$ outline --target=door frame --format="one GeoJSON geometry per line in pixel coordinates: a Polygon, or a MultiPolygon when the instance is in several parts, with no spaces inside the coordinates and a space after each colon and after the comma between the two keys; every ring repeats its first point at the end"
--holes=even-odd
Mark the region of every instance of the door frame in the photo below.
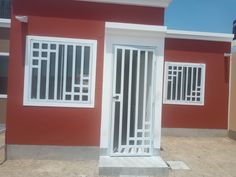
{"type": "Polygon", "coordinates": [[[153,121],[153,130],[155,130],[153,133],[153,155],[159,155],[160,149],[161,127],[162,100],[162,96],[164,63],[164,43],[166,31],[166,27],[162,26],[142,25],[120,23],[106,22],[105,39],[104,59],[103,74],[103,80],[102,103],[101,123],[100,144],[100,155],[111,155],[111,141],[112,113],[113,73],[113,51],[114,45],[139,46],[150,46],[155,47],[157,51],[156,62],[156,82],[155,105],[155,110],[154,117],[157,117],[153,121]]]}
{"type": "MultiPolygon", "coordinates": [[[[110,145],[109,151],[110,151],[111,156],[152,156],[153,152],[153,125],[153,114],[150,121],[151,123],[150,131],[151,131],[150,135],[151,141],[149,153],[127,154],[123,153],[114,153],[114,137],[115,129],[114,131],[115,123],[115,119],[114,115],[115,103],[114,99],[113,99],[116,94],[114,89],[116,88],[116,75],[117,77],[116,68],[117,67],[116,62],[117,48],[123,49],[126,50],[126,49],[131,50],[141,50],[152,51],[153,53],[152,66],[152,75],[153,77],[155,74],[155,65],[157,57],[157,48],[152,46],[148,46],[132,45],[128,45],[114,44],[113,47],[113,55],[112,53],[113,61],[113,75],[112,82],[113,82],[111,102],[112,102],[111,111],[111,118],[110,145]]],[[[151,92],[153,93],[154,90],[153,90],[155,83],[155,79],[152,77],[152,88],[151,92]]],[[[123,103],[122,98],[119,98],[121,104],[121,102],[123,103]]],[[[144,116],[143,119],[145,119],[144,116]]],[[[121,130],[122,129],[118,130],[121,131],[121,130]]],[[[128,143],[127,146],[129,146],[128,143]]],[[[122,77],[121,80],[122,82],[122,77]]],[[[146,97],[145,100],[147,99],[146,97]]],[[[152,113],[152,108],[151,111],[152,113]]]]}

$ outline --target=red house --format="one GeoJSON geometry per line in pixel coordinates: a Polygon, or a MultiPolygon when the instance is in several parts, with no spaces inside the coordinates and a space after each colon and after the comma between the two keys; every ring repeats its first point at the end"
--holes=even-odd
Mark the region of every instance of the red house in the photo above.
{"type": "Polygon", "coordinates": [[[43,0],[37,1],[23,0],[19,1],[13,0],[10,42],[10,51],[6,132],[7,155],[9,159],[25,157],[44,158],[100,158],[100,174],[106,175],[131,174],[150,175],[163,174],[167,173],[167,167],[159,156],[161,136],[161,127],[166,128],[165,132],[171,131],[186,130],[190,134],[191,130],[208,131],[218,129],[223,131],[227,129],[228,91],[229,64],[228,59],[224,54],[230,52],[232,35],[224,34],[169,30],[164,24],[164,12],[171,0],[56,0],[43,0]],[[130,158],[134,158],[137,162],[145,160],[148,165],[144,168],[130,162],[130,158]],[[126,160],[126,165],[122,164],[120,160],[126,160]],[[153,167],[152,162],[160,164],[153,167]]]}

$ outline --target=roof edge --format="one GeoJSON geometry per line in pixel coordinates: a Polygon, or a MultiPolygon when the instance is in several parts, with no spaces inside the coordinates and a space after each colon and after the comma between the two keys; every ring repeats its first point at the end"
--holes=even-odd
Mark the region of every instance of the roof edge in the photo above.
{"type": "Polygon", "coordinates": [[[167,33],[166,38],[186,39],[198,40],[213,41],[230,42],[232,42],[234,35],[232,34],[225,33],[221,33],[203,32],[193,31],[175,30],[167,30],[167,33]]]}
{"type": "Polygon", "coordinates": [[[167,29],[167,27],[165,26],[149,25],[139,24],[127,23],[111,22],[106,22],[105,24],[105,28],[107,29],[111,29],[128,30],[140,31],[155,32],[159,32],[166,33],[167,29]]]}
{"type": "Polygon", "coordinates": [[[172,0],[74,0],[77,1],[85,1],[89,2],[104,3],[118,4],[129,5],[143,6],[154,7],[159,7],[164,8],[168,7],[172,0]]]}

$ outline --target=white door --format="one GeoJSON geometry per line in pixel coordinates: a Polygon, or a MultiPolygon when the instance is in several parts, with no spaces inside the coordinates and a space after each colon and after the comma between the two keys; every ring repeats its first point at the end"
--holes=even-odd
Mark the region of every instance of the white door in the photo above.
{"type": "Polygon", "coordinates": [[[111,155],[116,156],[145,156],[152,155],[153,149],[153,123],[154,109],[153,109],[155,84],[154,81],[155,69],[156,51],[155,47],[130,46],[120,45],[114,45],[114,64],[112,104],[112,118],[111,155]]]}

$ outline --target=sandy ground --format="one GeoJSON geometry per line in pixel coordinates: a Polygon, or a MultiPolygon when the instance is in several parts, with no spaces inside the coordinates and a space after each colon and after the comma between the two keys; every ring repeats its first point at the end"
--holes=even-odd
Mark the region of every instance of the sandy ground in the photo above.
{"type": "MultiPolygon", "coordinates": [[[[228,138],[184,137],[162,137],[162,148],[163,146],[162,157],[166,160],[178,160],[182,161],[190,167],[190,170],[171,170],[169,176],[170,177],[236,177],[236,142],[228,138]]],[[[84,161],[66,161],[44,160],[9,160],[0,166],[0,177],[98,177],[98,163],[96,160],[84,161]]],[[[0,156],[3,155],[3,150],[0,154],[0,156]]]]}

